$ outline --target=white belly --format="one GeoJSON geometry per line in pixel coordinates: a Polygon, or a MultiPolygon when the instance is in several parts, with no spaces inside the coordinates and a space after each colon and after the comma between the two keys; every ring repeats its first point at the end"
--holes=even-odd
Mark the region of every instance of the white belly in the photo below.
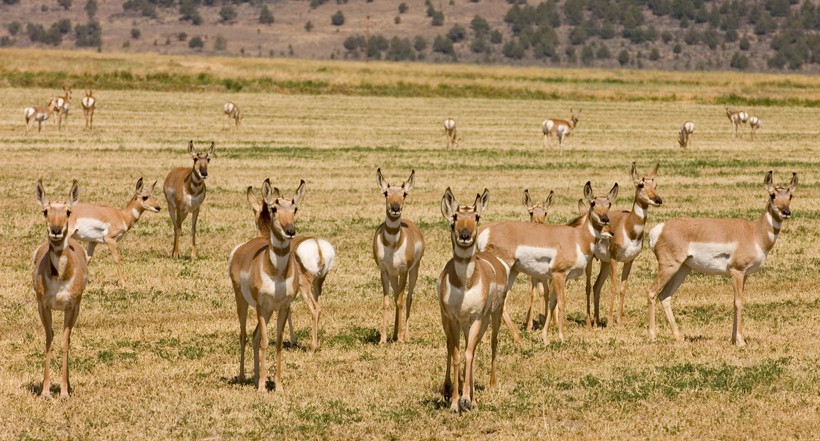
{"type": "Polygon", "coordinates": [[[76,225],[77,228],[74,234],[75,238],[81,241],[88,242],[104,243],[104,239],[107,237],[110,227],[108,223],[99,220],[95,218],[77,218],[76,225]]]}
{"type": "Polygon", "coordinates": [[[46,279],[46,283],[44,297],[44,304],[51,309],[60,310],[65,310],[74,306],[74,300],[70,293],[70,288],[75,280],[73,278],[64,282],[48,279],[46,279]]]}
{"type": "Polygon", "coordinates": [[[377,250],[376,252],[379,263],[380,270],[384,271],[393,276],[406,273],[409,269],[413,262],[407,263],[406,254],[407,242],[405,241],[396,247],[385,246],[380,239],[377,242],[377,250]]]}
{"type": "Polygon", "coordinates": [[[553,248],[548,248],[532,247],[521,245],[516,248],[515,253],[516,262],[513,269],[538,278],[542,278],[551,274],[551,269],[557,254],[557,249],[553,248]]]}
{"type": "Polygon", "coordinates": [[[729,275],[729,264],[732,255],[737,247],[737,243],[703,243],[693,242],[689,244],[688,253],[688,257],[684,263],[695,271],[710,275],[729,275]]]}

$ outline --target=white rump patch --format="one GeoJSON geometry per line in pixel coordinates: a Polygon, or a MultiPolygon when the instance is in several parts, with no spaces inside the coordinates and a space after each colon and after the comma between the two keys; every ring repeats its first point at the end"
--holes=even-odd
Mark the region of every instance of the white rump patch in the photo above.
{"type": "Polygon", "coordinates": [[[315,276],[323,276],[327,274],[333,266],[335,261],[335,250],[330,243],[322,239],[316,239],[312,240],[307,240],[301,243],[295,251],[301,263],[307,271],[315,276]]]}

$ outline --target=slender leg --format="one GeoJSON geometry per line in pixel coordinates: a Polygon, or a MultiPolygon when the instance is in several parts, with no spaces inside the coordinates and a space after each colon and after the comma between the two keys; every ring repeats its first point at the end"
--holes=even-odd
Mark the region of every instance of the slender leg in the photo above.
{"type": "Polygon", "coordinates": [[[196,238],[196,226],[199,213],[201,206],[195,208],[192,212],[191,235],[192,233],[192,243],[191,260],[196,259],[197,255],[196,238]]]}
{"type": "Polygon", "coordinates": [[[410,270],[408,281],[407,290],[405,311],[404,332],[404,340],[409,341],[409,319],[413,300],[414,290],[418,275],[419,266],[418,264],[410,270]]]}
{"type": "Polygon", "coordinates": [[[648,294],[648,330],[650,339],[654,340],[656,338],[655,315],[655,300],[658,295],[675,275],[680,268],[680,264],[674,264],[670,265],[666,265],[660,268],[655,280],[650,287],[648,294]]]}
{"type": "Polygon", "coordinates": [[[172,208],[169,199],[169,215],[171,218],[174,229],[174,239],[172,253],[172,258],[176,258],[179,257],[179,240],[181,225],[182,221],[184,220],[181,211],[177,207],[172,208]]]}
{"type": "Polygon", "coordinates": [[[538,291],[538,280],[530,276],[530,286],[529,304],[526,316],[525,326],[528,333],[532,332],[533,328],[533,323],[534,309],[537,295],[538,291]]]}
{"type": "Polygon", "coordinates": [[[314,351],[318,349],[318,331],[320,312],[320,305],[319,300],[322,290],[324,278],[315,278],[311,285],[312,289],[311,291],[313,303],[313,310],[311,311],[313,314],[311,351],[314,351]]]}
{"type": "Polygon", "coordinates": [[[550,326],[554,324],[557,329],[557,320],[555,316],[555,309],[557,305],[557,294],[555,288],[555,282],[551,280],[547,298],[545,298],[545,306],[546,310],[545,323],[542,329],[542,339],[545,345],[549,343],[548,334],[550,326]]]}
{"type": "MultiPolygon", "coordinates": [[[[460,336],[461,331],[456,324],[449,324],[448,341],[450,363],[453,367],[453,378],[450,384],[452,391],[450,411],[458,413],[460,409],[460,377],[459,373],[460,369],[460,356],[459,352],[460,336]]],[[[447,388],[447,384],[445,384],[445,395],[447,388]]]]}
{"type": "Polygon", "coordinates": [[[734,292],[734,318],[732,339],[732,343],[737,345],[739,347],[743,347],[746,345],[742,334],[742,311],[745,300],[744,286],[745,284],[745,272],[734,269],[730,270],[734,292]]]}
{"type": "Polygon", "coordinates": [[[286,307],[280,308],[277,314],[277,330],[276,353],[275,393],[283,393],[282,373],[283,331],[291,310],[289,303],[286,307]]]}
{"type": "MultiPolygon", "coordinates": [[[[266,391],[266,379],[267,375],[266,362],[266,356],[267,348],[269,343],[267,333],[267,323],[272,312],[264,313],[261,311],[265,308],[261,305],[257,303],[257,328],[255,331],[254,339],[255,353],[258,353],[258,372],[256,373],[257,389],[260,393],[266,391]]],[[[278,336],[281,342],[281,335],[278,336]]]]}
{"type": "Polygon", "coordinates": [[[683,341],[683,336],[680,332],[676,323],[671,307],[672,296],[683,282],[690,271],[689,267],[682,266],[674,275],[657,297],[660,299],[675,340],[679,341],[683,341]]]}
{"type": "Polygon", "coordinates": [[[110,238],[106,238],[105,241],[111,252],[116,268],[119,278],[119,282],[120,286],[125,286],[125,281],[122,270],[120,265],[120,261],[117,249],[117,245],[116,240],[110,238]]]}
{"type": "Polygon", "coordinates": [[[492,315],[491,344],[491,367],[490,388],[495,389],[497,385],[496,376],[496,361],[498,338],[501,320],[501,314],[495,311],[492,315]]]}
{"type": "Polygon", "coordinates": [[[379,344],[385,344],[387,340],[387,332],[388,310],[389,306],[390,284],[390,277],[386,271],[381,271],[381,279],[383,287],[383,300],[382,304],[383,310],[383,317],[380,338],[379,344]]]}
{"type": "Polygon", "coordinates": [[[592,266],[594,259],[590,258],[585,269],[585,286],[586,306],[586,310],[585,325],[592,328],[593,324],[591,306],[591,298],[592,286],[591,282],[592,266]]]}
{"type": "Polygon", "coordinates": [[[62,343],[63,347],[62,371],[61,382],[61,389],[60,398],[68,398],[70,393],[69,371],[68,362],[71,332],[76,322],[79,311],[79,303],[72,308],[65,311],[63,335],[63,339],[62,343]]]}
{"type": "Polygon", "coordinates": [[[88,262],[90,262],[93,256],[97,243],[95,242],[89,242],[87,248],[86,252],[88,260],[88,262]]]}
{"type": "Polygon", "coordinates": [[[239,347],[240,345],[240,366],[238,380],[241,385],[245,380],[245,354],[247,338],[246,323],[248,311],[248,304],[245,300],[238,285],[234,285],[237,312],[240,328],[239,347]]]}
{"type": "MultiPolygon", "coordinates": [[[[608,271],[607,275],[611,277],[610,284],[610,291],[611,291],[607,325],[611,326],[615,324],[613,320],[614,308],[618,292],[617,269],[617,262],[614,258],[610,259],[608,271]]],[[[605,277],[602,273],[600,277],[605,277]]]]}
{"type": "Polygon", "coordinates": [[[459,404],[462,409],[471,409],[475,403],[474,388],[473,364],[476,347],[480,341],[482,335],[482,331],[486,328],[486,322],[478,321],[473,322],[465,332],[467,339],[465,353],[465,374],[464,383],[462,387],[462,395],[459,404]]]}
{"type": "MultiPolygon", "coordinates": [[[[611,272],[612,259],[608,262],[600,261],[600,270],[593,287],[594,322],[596,326],[601,326],[600,315],[600,298],[602,287],[611,272]]],[[[611,326],[612,322],[611,306],[607,323],[607,326],[611,326]]]]}
{"type": "MultiPolygon", "coordinates": [[[[628,261],[630,262],[625,262],[622,271],[620,287],[620,300],[619,313],[617,323],[621,324],[623,320],[624,301],[627,289],[627,281],[632,268],[633,261],[628,261]]],[[[615,274],[613,269],[612,273],[615,274]]]]}
{"type": "Polygon", "coordinates": [[[404,299],[405,289],[407,282],[408,274],[405,272],[398,277],[396,285],[393,285],[394,293],[396,294],[394,299],[395,305],[394,327],[393,340],[399,342],[404,341],[402,331],[404,323],[404,299]]]}
{"type": "Polygon", "coordinates": [[[504,304],[502,315],[503,319],[511,334],[513,340],[516,345],[520,345],[522,342],[520,335],[516,326],[511,319],[509,312],[506,306],[507,299],[509,298],[509,290],[505,295],[503,300],[504,304]]]}
{"type": "Polygon", "coordinates": [[[553,282],[555,286],[555,290],[557,295],[557,302],[556,315],[558,335],[559,340],[563,342],[564,340],[563,328],[566,316],[565,307],[566,309],[565,295],[566,279],[566,275],[562,273],[553,274],[553,282]]]}
{"type": "Polygon", "coordinates": [[[44,375],[41,393],[42,397],[51,398],[50,391],[50,364],[52,352],[53,337],[52,316],[52,310],[38,302],[38,310],[42,325],[44,326],[46,340],[45,345],[45,358],[44,375]]]}

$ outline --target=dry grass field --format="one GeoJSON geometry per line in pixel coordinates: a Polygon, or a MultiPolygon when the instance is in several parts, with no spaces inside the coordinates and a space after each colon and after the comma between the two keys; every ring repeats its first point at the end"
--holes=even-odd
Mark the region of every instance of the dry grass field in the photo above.
{"type": "MultiPolygon", "coordinates": [[[[99,90],[94,131],[83,131],[79,94],[78,83],[68,128],[59,136],[51,120],[40,134],[23,135],[22,108],[60,90],[0,87],[0,206],[6,217],[0,224],[0,287],[0,438],[13,439],[513,439],[817,439],[820,402],[820,296],[820,269],[818,152],[820,108],[746,107],[765,122],[755,141],[734,138],[722,106],[686,99],[662,102],[621,100],[558,101],[248,93],[99,90]],[[459,415],[449,413],[440,393],[445,367],[445,344],[436,297],[436,279],[452,252],[439,201],[447,185],[464,202],[487,186],[492,197],[482,223],[528,218],[521,201],[524,188],[541,201],[552,188],[558,195],[549,220],[561,224],[573,217],[587,179],[600,194],[617,182],[623,187],[615,207],[630,208],[633,194],[628,165],[635,160],[642,171],[659,162],[658,190],[665,204],[650,210],[649,225],[677,216],[759,217],[765,204],[764,173],[770,169],[781,186],[795,170],[801,179],[791,206],[794,218],[787,223],[763,270],[749,279],[745,323],[746,349],[731,346],[732,292],[728,279],[691,275],[677,293],[673,305],[686,341],[675,343],[658,304],[659,338],[653,342],[647,337],[646,292],[657,270],[653,254],[646,248],[633,266],[623,326],[592,329],[583,327],[583,281],[569,284],[566,341],[543,345],[537,333],[525,334],[523,344],[516,347],[502,327],[497,390],[489,390],[489,344],[480,345],[476,371],[478,409],[459,415]],[[34,183],[41,176],[51,197],[65,197],[72,179],[80,180],[80,201],[123,206],[139,177],[162,182],[170,168],[191,164],[185,150],[190,138],[199,146],[217,142],[198,234],[200,259],[170,259],[172,231],[163,196],[161,213],[147,213],[119,245],[127,286],[119,288],[111,254],[98,246],[72,341],[70,361],[73,397],[52,403],[36,396],[42,378],[44,339],[31,286],[31,253],[45,238],[44,221],[34,198],[34,183]],[[308,189],[296,223],[298,233],[324,237],[334,244],[338,257],[323,294],[319,352],[307,352],[310,330],[306,305],[299,297],[293,306],[299,344],[284,351],[284,394],[258,394],[251,384],[238,384],[238,322],[226,265],[231,248],[256,234],[244,189],[267,178],[289,195],[304,178],[308,189]],[[377,166],[392,184],[416,169],[416,182],[404,213],[421,227],[427,243],[413,305],[410,342],[378,346],[382,292],[371,250],[372,235],[384,216],[383,197],[377,185],[377,166]],[[569,109],[581,107],[581,121],[559,158],[556,149],[542,150],[539,124],[546,115],[569,116],[569,109]],[[248,113],[239,130],[221,130],[221,105],[231,99],[248,113]],[[463,139],[457,151],[446,151],[441,121],[449,115],[458,120],[463,139]],[[690,150],[677,148],[676,129],[686,119],[697,123],[690,150]]],[[[793,77],[771,92],[783,98],[817,99],[817,78],[793,77]],[[801,81],[811,87],[788,89],[801,81]]],[[[521,275],[507,302],[514,321],[523,329],[528,281],[521,275]]],[[[681,81],[704,82],[704,94],[727,89],[725,82],[678,74],[681,81]]],[[[630,95],[653,94],[653,86],[631,85],[630,95]]],[[[182,239],[182,256],[190,255],[189,220],[182,239]]],[[[625,85],[600,83],[601,94],[614,94],[625,85]]],[[[355,70],[347,65],[330,64],[329,69],[355,70]]],[[[55,327],[62,326],[62,313],[55,313],[55,327]]],[[[426,73],[409,70],[407,80],[426,73]]],[[[601,303],[609,302],[607,283],[601,303]]]]}

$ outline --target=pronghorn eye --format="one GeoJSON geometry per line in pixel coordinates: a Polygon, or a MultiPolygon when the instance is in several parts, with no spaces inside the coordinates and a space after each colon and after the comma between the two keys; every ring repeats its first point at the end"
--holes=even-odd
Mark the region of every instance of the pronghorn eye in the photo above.
{"type": "Polygon", "coordinates": [[[146,201],[148,198],[148,196],[143,196],[142,199],[144,201],[146,201]]]}
{"type": "Polygon", "coordinates": [[[384,191],[384,196],[387,197],[388,193],[387,191],[384,191]]]}
{"type": "Polygon", "coordinates": [[[775,194],[771,193],[773,194],[770,194],[770,198],[773,200],[775,199],[775,194]]]}
{"type": "Polygon", "coordinates": [[[294,214],[296,214],[298,210],[298,207],[295,207],[294,210],[294,214]]]}
{"type": "Polygon", "coordinates": [[[71,214],[71,210],[69,210],[71,209],[67,210],[67,212],[66,216],[69,217],[70,217],[71,214]]]}
{"type": "Polygon", "coordinates": [[[639,185],[638,183],[638,188],[641,189],[645,187],[643,186],[645,186],[643,182],[642,181],[639,185]]]}
{"type": "Polygon", "coordinates": [[[476,222],[479,222],[480,218],[480,216],[476,215],[476,222]]]}
{"type": "Polygon", "coordinates": [[[210,162],[210,158],[207,158],[206,161],[207,162],[209,163],[210,162]]]}
{"type": "Polygon", "coordinates": [[[404,191],[403,196],[405,199],[408,193],[406,192],[405,193],[404,191]]]}
{"type": "Polygon", "coordinates": [[[594,207],[595,205],[595,201],[591,201],[593,202],[590,202],[590,207],[594,207]]]}
{"type": "Polygon", "coordinates": [[[275,214],[277,210],[278,209],[274,206],[272,206],[270,210],[271,214],[275,214]]]}
{"type": "Polygon", "coordinates": [[[43,214],[45,218],[46,217],[48,216],[48,210],[46,209],[47,210],[43,210],[43,214]]]}

